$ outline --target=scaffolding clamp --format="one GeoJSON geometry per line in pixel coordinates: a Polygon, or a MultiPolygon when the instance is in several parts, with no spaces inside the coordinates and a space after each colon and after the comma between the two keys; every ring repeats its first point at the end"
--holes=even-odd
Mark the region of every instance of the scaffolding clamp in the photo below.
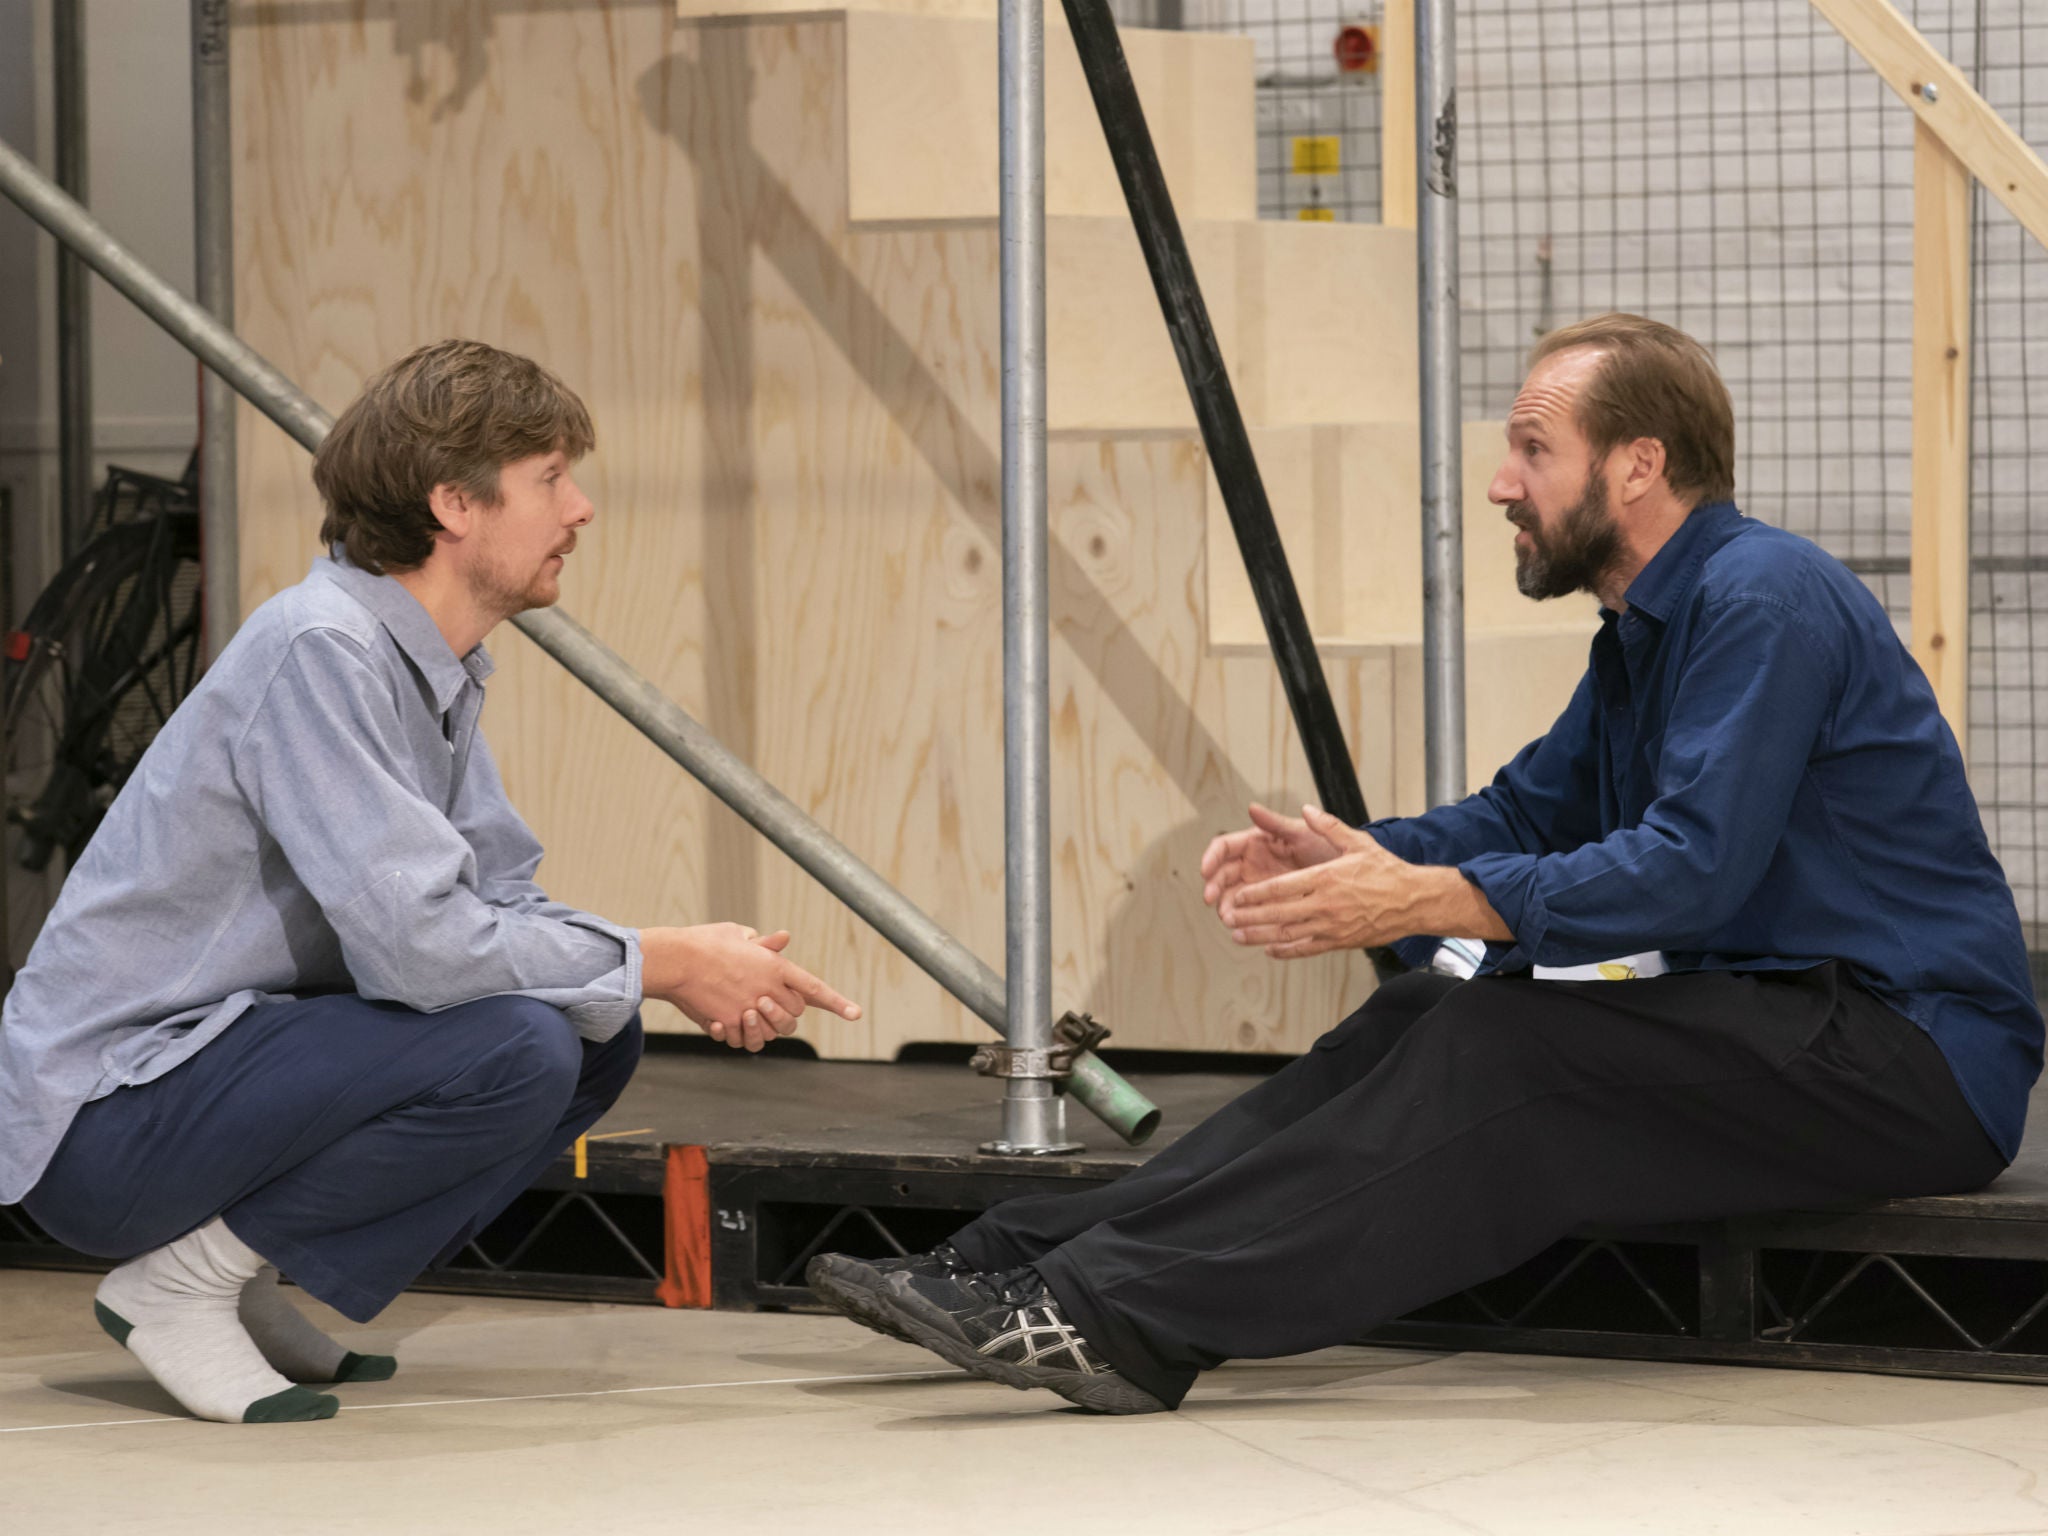
{"type": "Polygon", "coordinates": [[[1049,1079],[1060,1082],[1071,1077],[1076,1061],[1106,1039],[1111,1031],[1088,1014],[1069,1011],[1054,1025],[1050,1048],[1019,1048],[997,1043],[978,1047],[969,1062],[974,1071],[982,1075],[997,1078],[1049,1079]]]}

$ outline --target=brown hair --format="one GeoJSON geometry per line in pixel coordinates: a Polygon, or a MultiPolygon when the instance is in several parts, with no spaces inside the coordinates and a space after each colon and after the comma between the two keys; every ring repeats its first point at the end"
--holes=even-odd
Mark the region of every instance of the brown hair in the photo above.
{"type": "Polygon", "coordinates": [[[341,416],[315,456],[312,476],[327,508],[319,535],[324,545],[343,544],[349,562],[374,573],[415,568],[429,558],[439,526],[428,501],[435,486],[451,483],[489,506],[500,501],[500,469],[513,461],[558,450],[578,459],[594,446],[594,429],[583,402],[552,373],[531,360],[475,341],[448,340],[420,348],[373,377],[341,416]]]}
{"type": "Polygon", "coordinates": [[[1697,340],[1668,325],[1632,314],[1610,313],[1557,329],[1544,336],[1531,351],[1529,367],[1563,351],[1584,348],[1600,352],[1604,358],[1577,400],[1576,416],[1596,455],[1603,456],[1620,444],[1646,437],[1661,441],[1666,451],[1665,478],[1673,492],[1698,504],[1732,499],[1735,485],[1735,428],[1733,402],[1710,354],[1697,340]]]}

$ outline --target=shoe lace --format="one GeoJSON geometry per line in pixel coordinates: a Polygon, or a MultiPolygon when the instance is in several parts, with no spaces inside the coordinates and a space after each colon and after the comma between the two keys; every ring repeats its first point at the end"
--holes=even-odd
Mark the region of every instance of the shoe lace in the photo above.
{"type": "Polygon", "coordinates": [[[1053,1304],[1044,1281],[1035,1268],[1027,1265],[1007,1271],[961,1276],[964,1283],[993,1304],[1015,1309],[1053,1304]]]}

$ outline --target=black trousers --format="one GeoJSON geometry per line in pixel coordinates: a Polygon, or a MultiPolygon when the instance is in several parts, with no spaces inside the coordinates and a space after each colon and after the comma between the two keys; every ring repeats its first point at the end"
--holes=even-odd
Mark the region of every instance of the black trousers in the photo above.
{"type": "Polygon", "coordinates": [[[1931,1039],[1832,963],[1798,973],[1689,973],[1636,981],[1564,983],[1509,976],[1460,983],[1421,973],[1395,979],[1293,1064],[1247,1092],[1121,1181],[1093,1190],[1005,1202],[954,1237],[965,1258],[987,1270],[1034,1263],[1070,1318],[1117,1369],[1170,1404],[1181,1400],[1199,1372],[1229,1359],[1281,1356],[1350,1341],[1375,1326],[1513,1268],[1585,1223],[1644,1224],[1978,1189],[2005,1167],[1931,1039]]]}

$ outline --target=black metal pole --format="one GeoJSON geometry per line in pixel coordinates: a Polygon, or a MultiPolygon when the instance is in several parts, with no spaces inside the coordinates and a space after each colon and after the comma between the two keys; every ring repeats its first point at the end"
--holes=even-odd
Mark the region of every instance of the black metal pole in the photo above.
{"type": "MultiPolygon", "coordinates": [[[[1355,827],[1370,817],[1245,427],[1107,0],[1063,0],[1064,9],[1158,297],[1323,808],[1355,827]]],[[[1405,969],[1390,950],[1369,951],[1381,976],[1405,969]]]]}

